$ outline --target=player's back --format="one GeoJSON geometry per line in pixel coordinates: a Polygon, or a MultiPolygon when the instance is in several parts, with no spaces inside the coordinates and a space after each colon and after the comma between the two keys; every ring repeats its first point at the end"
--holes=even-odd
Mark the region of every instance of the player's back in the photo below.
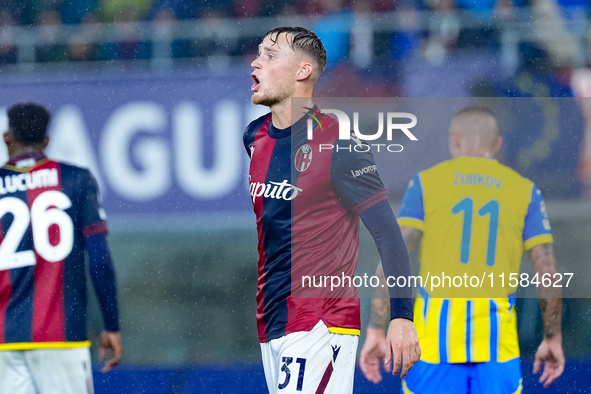
{"type": "Polygon", "coordinates": [[[443,265],[446,272],[453,275],[466,273],[475,275],[495,272],[518,271],[524,247],[523,233],[528,207],[532,199],[532,193],[536,193],[533,182],[523,177],[508,167],[490,159],[475,157],[462,157],[447,161],[418,174],[423,191],[423,201],[425,217],[421,253],[421,273],[442,271],[443,265]]]}
{"type": "Polygon", "coordinates": [[[40,154],[30,154],[11,160],[0,170],[0,349],[55,348],[88,346],[86,339],[86,290],[84,248],[84,236],[107,232],[102,210],[98,204],[96,183],[88,170],[51,160],[40,154]]]}
{"type": "Polygon", "coordinates": [[[494,160],[478,157],[460,157],[437,165],[416,175],[406,191],[399,217],[400,225],[417,228],[423,232],[420,254],[421,275],[424,279],[436,276],[442,280],[438,289],[425,282],[415,307],[415,322],[424,353],[421,358],[428,362],[480,362],[492,360],[505,361],[519,356],[513,293],[517,288],[508,286],[508,274],[505,278],[505,287],[501,286],[499,275],[510,272],[518,272],[524,248],[528,249],[533,245],[552,241],[541,194],[534,183],[494,160]],[[478,282],[466,283],[473,276],[478,277],[478,282]],[[462,281],[453,281],[454,277],[462,277],[462,281]]]}

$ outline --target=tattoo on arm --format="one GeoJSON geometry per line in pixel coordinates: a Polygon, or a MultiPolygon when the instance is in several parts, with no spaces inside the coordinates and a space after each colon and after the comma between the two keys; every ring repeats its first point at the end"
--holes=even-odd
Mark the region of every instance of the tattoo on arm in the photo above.
{"type": "MultiPolygon", "coordinates": [[[[390,304],[389,293],[385,276],[381,262],[377,268],[376,275],[379,279],[379,284],[374,290],[373,294],[369,327],[384,329],[388,321],[390,304]]],[[[422,231],[409,227],[401,227],[401,231],[409,252],[411,252],[422,235],[422,231]]]]}
{"type": "Polygon", "coordinates": [[[390,302],[388,288],[386,285],[386,280],[381,261],[376,271],[376,275],[379,279],[379,285],[374,289],[371,307],[371,313],[369,325],[370,328],[377,328],[384,329],[388,319],[388,314],[390,306],[390,302]]]}
{"type": "Polygon", "coordinates": [[[400,228],[409,253],[412,252],[417,243],[420,239],[422,235],[422,231],[411,227],[406,227],[404,226],[400,228]]]}
{"type": "MultiPolygon", "coordinates": [[[[561,298],[561,288],[557,287],[537,287],[538,297],[544,325],[544,338],[549,339],[561,334],[561,309],[562,305],[561,298]]],[[[541,278],[545,274],[553,275],[558,272],[557,265],[553,250],[552,244],[544,244],[533,247],[528,253],[533,266],[535,270],[541,278]]]]}

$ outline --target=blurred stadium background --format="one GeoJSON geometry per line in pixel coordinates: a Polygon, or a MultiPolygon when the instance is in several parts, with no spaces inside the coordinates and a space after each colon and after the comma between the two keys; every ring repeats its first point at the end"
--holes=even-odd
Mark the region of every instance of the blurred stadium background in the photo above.
{"type": "MultiPolygon", "coordinates": [[[[250,66],[263,33],[278,25],[301,25],[311,28],[324,40],[329,56],[328,68],[316,87],[316,95],[330,97],[528,97],[565,97],[570,122],[531,124],[506,135],[501,160],[536,182],[545,194],[556,239],[556,253],[560,264],[584,267],[591,257],[591,101],[582,98],[591,96],[590,1],[562,0],[327,0],[238,0],[6,0],[0,6],[0,109],[22,100],[40,101],[53,111],[51,156],[89,167],[100,181],[111,230],[110,241],[117,269],[125,353],[122,367],[108,375],[95,374],[97,393],[245,393],[265,391],[255,326],[256,242],[255,225],[247,188],[247,159],[240,137],[247,123],[265,111],[250,104],[250,66]]],[[[563,332],[568,365],[564,376],[545,393],[591,392],[591,302],[586,298],[565,299],[563,332]]],[[[411,174],[448,157],[446,139],[450,114],[433,127],[420,129],[419,140],[432,141],[426,154],[397,156],[381,173],[387,183],[393,206],[397,205],[411,174]]],[[[520,341],[524,360],[525,392],[542,391],[531,374],[531,361],[543,330],[535,298],[523,298],[518,303],[520,341]]],[[[355,393],[393,392],[399,383],[394,377],[375,387],[357,373],[355,393]]],[[[372,273],[378,258],[370,237],[363,231],[360,266],[372,273]]],[[[96,338],[102,326],[95,301],[90,299],[90,335],[96,338]]],[[[362,323],[368,321],[369,299],[363,298],[362,323]]],[[[540,119],[554,111],[539,100],[540,119]]],[[[0,123],[4,131],[6,120],[2,109],[0,123]]],[[[0,162],[7,157],[4,148],[0,149],[0,162]]]]}

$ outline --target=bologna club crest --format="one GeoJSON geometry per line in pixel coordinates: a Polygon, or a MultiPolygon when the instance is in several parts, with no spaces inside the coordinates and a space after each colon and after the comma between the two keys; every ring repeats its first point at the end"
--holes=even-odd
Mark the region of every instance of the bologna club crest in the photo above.
{"type": "Polygon", "coordinates": [[[298,150],[295,156],[294,164],[297,171],[300,172],[306,171],[309,167],[311,163],[312,159],[312,148],[307,144],[303,144],[298,150]]]}

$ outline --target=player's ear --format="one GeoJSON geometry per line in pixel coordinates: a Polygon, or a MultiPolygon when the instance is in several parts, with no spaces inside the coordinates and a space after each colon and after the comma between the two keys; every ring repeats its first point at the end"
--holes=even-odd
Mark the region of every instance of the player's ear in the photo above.
{"type": "Polygon", "coordinates": [[[7,146],[12,144],[12,143],[14,139],[12,130],[9,128],[3,135],[4,141],[7,146]]]}
{"type": "Polygon", "coordinates": [[[503,140],[504,139],[500,136],[497,136],[497,139],[495,149],[495,153],[499,151],[501,147],[503,140]]]}
{"type": "Polygon", "coordinates": [[[307,78],[313,73],[313,67],[311,62],[306,62],[302,63],[296,75],[296,80],[299,81],[305,80],[307,78]]]}
{"type": "Polygon", "coordinates": [[[42,147],[43,149],[47,148],[48,145],[50,141],[50,137],[46,135],[43,140],[42,143],[42,147]]]}
{"type": "Polygon", "coordinates": [[[460,155],[460,151],[461,133],[453,130],[450,130],[449,135],[449,147],[450,155],[454,158],[459,157],[460,155]]]}

